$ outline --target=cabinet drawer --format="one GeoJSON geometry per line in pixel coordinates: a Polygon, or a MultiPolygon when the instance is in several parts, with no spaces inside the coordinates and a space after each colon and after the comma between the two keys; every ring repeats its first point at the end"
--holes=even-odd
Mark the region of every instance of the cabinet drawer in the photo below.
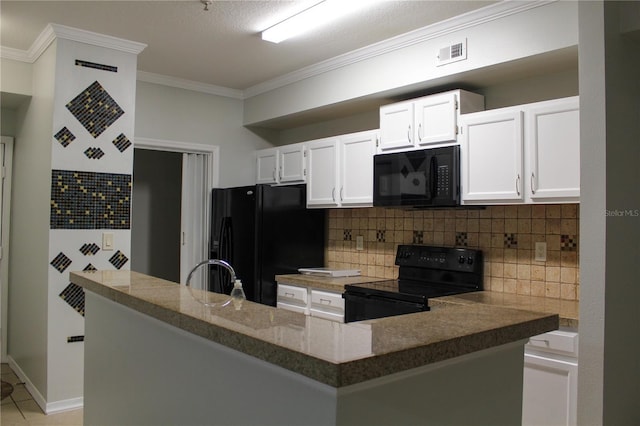
{"type": "Polygon", "coordinates": [[[278,303],[277,301],[277,308],[287,310],[304,314],[307,314],[306,310],[306,306],[297,305],[285,303],[279,301],[278,303]]]}
{"type": "Polygon", "coordinates": [[[314,309],[334,311],[336,310],[340,311],[344,311],[344,299],[342,298],[342,294],[338,293],[321,291],[317,290],[311,290],[311,305],[314,309]]]}
{"type": "Polygon", "coordinates": [[[320,310],[312,308],[310,310],[310,314],[311,316],[325,319],[338,322],[344,322],[344,314],[335,312],[327,312],[323,310],[320,310]]]}
{"type": "Polygon", "coordinates": [[[578,355],[578,333],[559,330],[554,331],[531,337],[527,345],[527,349],[537,350],[557,353],[577,357],[578,355]]]}
{"type": "Polygon", "coordinates": [[[291,304],[296,304],[306,306],[308,301],[308,291],[306,288],[286,285],[278,284],[278,288],[277,292],[278,298],[278,302],[283,302],[291,304]]]}

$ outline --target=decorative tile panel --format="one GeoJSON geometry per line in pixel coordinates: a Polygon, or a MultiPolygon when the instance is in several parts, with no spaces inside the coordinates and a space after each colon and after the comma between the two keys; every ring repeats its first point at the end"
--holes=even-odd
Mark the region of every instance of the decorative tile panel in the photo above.
{"type": "Polygon", "coordinates": [[[455,245],[458,246],[462,246],[464,247],[468,246],[468,233],[466,232],[457,232],[456,234],[455,241],[455,245]]]}
{"type": "Polygon", "coordinates": [[[117,138],[113,140],[113,143],[120,152],[124,152],[127,148],[131,146],[132,144],[129,140],[124,134],[120,134],[117,138]]]}
{"type": "Polygon", "coordinates": [[[85,306],[85,294],[83,288],[75,284],[70,283],[59,295],[64,301],[81,315],[84,316],[85,306]]]}
{"type": "Polygon", "coordinates": [[[413,231],[413,244],[421,244],[423,243],[424,233],[423,231],[413,231]]]}
{"type": "Polygon", "coordinates": [[[90,263],[84,268],[83,267],[83,271],[95,271],[98,269],[90,263]]]}
{"type": "Polygon", "coordinates": [[[345,229],[343,232],[343,240],[346,241],[351,241],[352,239],[352,230],[350,229],[345,229]]]}
{"type": "Polygon", "coordinates": [[[52,170],[51,207],[50,225],[51,229],[130,229],[130,213],[131,175],[61,170],[52,170]]]}
{"type": "Polygon", "coordinates": [[[53,267],[61,273],[63,273],[72,262],[70,258],[67,257],[64,253],[60,252],[50,263],[53,267]]]}
{"type": "Polygon", "coordinates": [[[517,248],[517,234],[509,233],[505,233],[504,236],[504,247],[507,248],[517,248]]]}
{"type": "Polygon", "coordinates": [[[85,150],[84,153],[89,159],[98,159],[102,158],[105,154],[104,153],[100,148],[96,147],[90,147],[85,150]]]}
{"type": "Polygon", "coordinates": [[[67,108],[92,136],[96,138],[115,122],[118,118],[124,114],[123,110],[102,86],[98,81],[95,81],[66,105],[67,108]]]}
{"type": "Polygon", "coordinates": [[[560,246],[561,251],[577,251],[578,242],[577,240],[577,236],[575,235],[561,235],[561,248],[560,246]]]}
{"type": "Polygon", "coordinates": [[[116,66],[112,66],[86,61],[76,59],[75,61],[75,65],[78,66],[95,69],[112,72],[118,72],[118,67],[116,66]]]}
{"type": "Polygon", "coordinates": [[[82,254],[87,255],[95,255],[100,249],[98,245],[94,243],[86,243],[81,246],[79,250],[82,254]]]}
{"type": "Polygon", "coordinates": [[[63,147],[67,147],[70,143],[74,141],[76,137],[75,136],[67,127],[64,127],[54,135],[54,137],[63,147]]]}
{"type": "Polygon", "coordinates": [[[117,269],[121,269],[128,261],[128,259],[122,252],[118,250],[109,260],[110,263],[114,265],[117,269]]]}
{"type": "Polygon", "coordinates": [[[379,242],[385,242],[386,240],[386,231],[384,230],[377,230],[376,233],[376,240],[379,242]]]}

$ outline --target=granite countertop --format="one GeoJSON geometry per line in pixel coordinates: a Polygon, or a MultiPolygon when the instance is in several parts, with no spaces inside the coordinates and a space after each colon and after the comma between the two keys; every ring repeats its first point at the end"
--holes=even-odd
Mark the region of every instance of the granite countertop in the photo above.
{"type": "Polygon", "coordinates": [[[276,275],[275,278],[279,284],[289,284],[327,290],[331,290],[342,293],[345,285],[357,284],[388,280],[383,278],[378,278],[363,276],[339,277],[329,277],[310,274],[288,274],[286,275],[276,275]]]}
{"type": "MultiPolygon", "coordinates": [[[[479,303],[493,306],[527,310],[544,313],[559,314],[559,326],[577,330],[579,322],[579,302],[535,296],[486,291],[481,291],[464,294],[430,299],[429,306],[434,310],[446,305],[479,303]]],[[[280,283],[333,290],[339,292],[344,291],[344,285],[387,280],[380,278],[366,277],[330,278],[298,274],[276,275],[276,281],[280,283]]]]}
{"type": "Polygon", "coordinates": [[[71,281],[89,291],[191,333],[334,387],[342,387],[497,346],[526,339],[531,336],[558,329],[558,314],[540,313],[481,303],[452,303],[444,309],[345,324],[245,301],[237,311],[231,303],[224,307],[206,307],[202,301],[218,303],[226,301],[228,296],[202,291],[131,271],[87,271],[70,273],[71,281]]]}

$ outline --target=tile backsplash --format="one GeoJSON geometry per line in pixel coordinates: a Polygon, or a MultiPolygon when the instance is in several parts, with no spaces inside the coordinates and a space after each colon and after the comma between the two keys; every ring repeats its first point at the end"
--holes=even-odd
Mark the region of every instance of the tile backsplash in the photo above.
{"type": "Polygon", "coordinates": [[[331,209],[328,214],[327,266],[337,268],[352,268],[361,269],[363,275],[384,278],[397,278],[398,268],[394,264],[397,244],[420,244],[441,246],[478,248],[482,250],[485,258],[484,277],[485,289],[500,292],[569,300],[579,300],[579,270],[578,255],[579,205],[575,204],[550,205],[490,206],[478,209],[422,210],[417,211],[377,208],[347,209],[331,209]],[[547,242],[546,261],[535,261],[535,242],[547,242]],[[364,241],[363,250],[357,250],[356,242],[358,236],[362,236],[364,241]]]}

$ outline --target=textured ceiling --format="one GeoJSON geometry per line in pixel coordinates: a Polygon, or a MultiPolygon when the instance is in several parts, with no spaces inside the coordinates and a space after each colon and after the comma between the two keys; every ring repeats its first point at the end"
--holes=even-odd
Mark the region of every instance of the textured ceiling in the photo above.
{"type": "Polygon", "coordinates": [[[148,44],[147,48],[139,55],[138,70],[229,88],[242,90],[302,68],[381,41],[485,6],[496,1],[376,1],[373,6],[326,25],[317,31],[277,44],[262,41],[259,32],[282,20],[284,16],[307,8],[318,0],[280,1],[213,1],[207,12],[200,0],[167,1],[12,1],[2,0],[0,4],[1,23],[0,46],[27,50],[49,22],[148,44]]]}

